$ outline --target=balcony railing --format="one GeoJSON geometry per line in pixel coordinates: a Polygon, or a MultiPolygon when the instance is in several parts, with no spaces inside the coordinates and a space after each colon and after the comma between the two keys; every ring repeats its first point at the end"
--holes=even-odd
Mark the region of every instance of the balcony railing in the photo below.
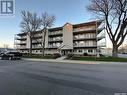
{"type": "Polygon", "coordinates": [[[42,36],[35,36],[31,39],[42,39],[42,36]]]}
{"type": "Polygon", "coordinates": [[[40,41],[34,42],[36,41],[32,42],[32,44],[42,44],[42,42],[40,41]]]}
{"type": "Polygon", "coordinates": [[[49,48],[58,48],[60,46],[54,46],[56,45],[52,46],[47,47],[49,48]]]}
{"type": "Polygon", "coordinates": [[[26,40],[28,38],[24,37],[18,37],[15,39],[20,40],[26,40]]]}
{"type": "Polygon", "coordinates": [[[78,37],[73,37],[73,39],[74,41],[79,40],[95,40],[97,38],[95,37],[80,37],[82,38],[78,37]]]}
{"type": "Polygon", "coordinates": [[[58,39],[49,39],[49,42],[61,42],[62,40],[62,38],[58,39]]]}
{"type": "Polygon", "coordinates": [[[37,49],[42,48],[42,46],[32,46],[33,49],[37,49]]]}
{"type": "Polygon", "coordinates": [[[86,31],[92,30],[96,30],[96,28],[85,28],[83,29],[74,29],[73,32],[86,31]]]}
{"type": "Polygon", "coordinates": [[[26,42],[19,42],[21,43],[16,43],[16,45],[26,45],[26,42]]]}
{"type": "Polygon", "coordinates": [[[17,46],[16,49],[25,49],[27,47],[25,46],[17,46]]]}
{"type": "Polygon", "coordinates": [[[75,45],[72,46],[76,47],[97,47],[97,45],[84,45],[79,44],[75,45]]]}
{"type": "Polygon", "coordinates": [[[33,43],[42,42],[42,39],[38,38],[39,39],[32,39],[32,41],[33,43]]]}
{"type": "Polygon", "coordinates": [[[60,35],[61,34],[62,36],[62,31],[56,31],[54,32],[49,32],[49,35],[60,35]]]}
{"type": "Polygon", "coordinates": [[[103,39],[104,38],[106,37],[104,36],[101,36],[97,37],[98,42],[99,41],[103,39]]]}

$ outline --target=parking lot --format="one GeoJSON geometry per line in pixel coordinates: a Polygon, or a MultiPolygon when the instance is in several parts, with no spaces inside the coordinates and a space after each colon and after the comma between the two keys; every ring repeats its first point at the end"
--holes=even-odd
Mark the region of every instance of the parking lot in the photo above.
{"type": "Polygon", "coordinates": [[[0,95],[114,95],[114,93],[119,92],[127,92],[127,64],[77,64],[62,63],[42,62],[33,61],[17,60],[12,61],[8,60],[0,60],[0,95]]]}

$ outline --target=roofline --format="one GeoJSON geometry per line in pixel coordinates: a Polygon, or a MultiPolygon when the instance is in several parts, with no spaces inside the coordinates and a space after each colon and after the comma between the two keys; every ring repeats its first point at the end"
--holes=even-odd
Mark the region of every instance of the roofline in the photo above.
{"type": "Polygon", "coordinates": [[[47,30],[60,30],[64,27],[55,27],[54,28],[50,28],[47,30]]]}
{"type": "MultiPolygon", "coordinates": [[[[77,27],[81,25],[85,25],[96,24],[96,21],[99,25],[100,24],[105,20],[96,20],[87,22],[83,23],[73,24],[72,25],[73,27],[77,27]]],[[[67,22],[61,27],[56,27],[47,29],[50,30],[59,30],[63,29],[63,28],[66,24],[70,24],[72,23],[67,22]]],[[[25,32],[21,33],[16,34],[18,35],[22,35],[27,33],[28,32],[25,32]]],[[[39,30],[35,32],[34,33],[42,31],[43,30],[39,30]]]]}
{"type": "MultiPolygon", "coordinates": [[[[22,32],[14,35],[22,36],[20,35],[26,35],[28,33],[26,32],[22,32]]],[[[31,33],[35,33],[38,32],[39,33],[43,30],[39,30],[31,33]]]]}
{"type": "Polygon", "coordinates": [[[96,22],[99,23],[100,21],[100,23],[105,20],[95,20],[93,21],[85,22],[85,23],[73,24],[74,27],[81,25],[85,25],[96,24],[96,22]]]}

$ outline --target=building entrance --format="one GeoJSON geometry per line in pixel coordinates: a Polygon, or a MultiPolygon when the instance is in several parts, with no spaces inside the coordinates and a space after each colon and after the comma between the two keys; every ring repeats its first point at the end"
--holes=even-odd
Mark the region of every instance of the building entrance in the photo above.
{"type": "Polygon", "coordinates": [[[62,52],[62,55],[67,55],[73,52],[73,50],[62,50],[61,54],[62,52]]]}

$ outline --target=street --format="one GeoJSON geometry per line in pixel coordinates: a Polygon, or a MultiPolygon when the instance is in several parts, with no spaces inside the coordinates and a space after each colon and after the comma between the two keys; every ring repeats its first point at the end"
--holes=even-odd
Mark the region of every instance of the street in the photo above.
{"type": "Polygon", "coordinates": [[[11,61],[7,60],[0,60],[0,95],[114,95],[114,93],[121,92],[127,92],[127,63],[123,64],[82,64],[62,63],[41,62],[34,61],[18,60],[11,61]]]}

